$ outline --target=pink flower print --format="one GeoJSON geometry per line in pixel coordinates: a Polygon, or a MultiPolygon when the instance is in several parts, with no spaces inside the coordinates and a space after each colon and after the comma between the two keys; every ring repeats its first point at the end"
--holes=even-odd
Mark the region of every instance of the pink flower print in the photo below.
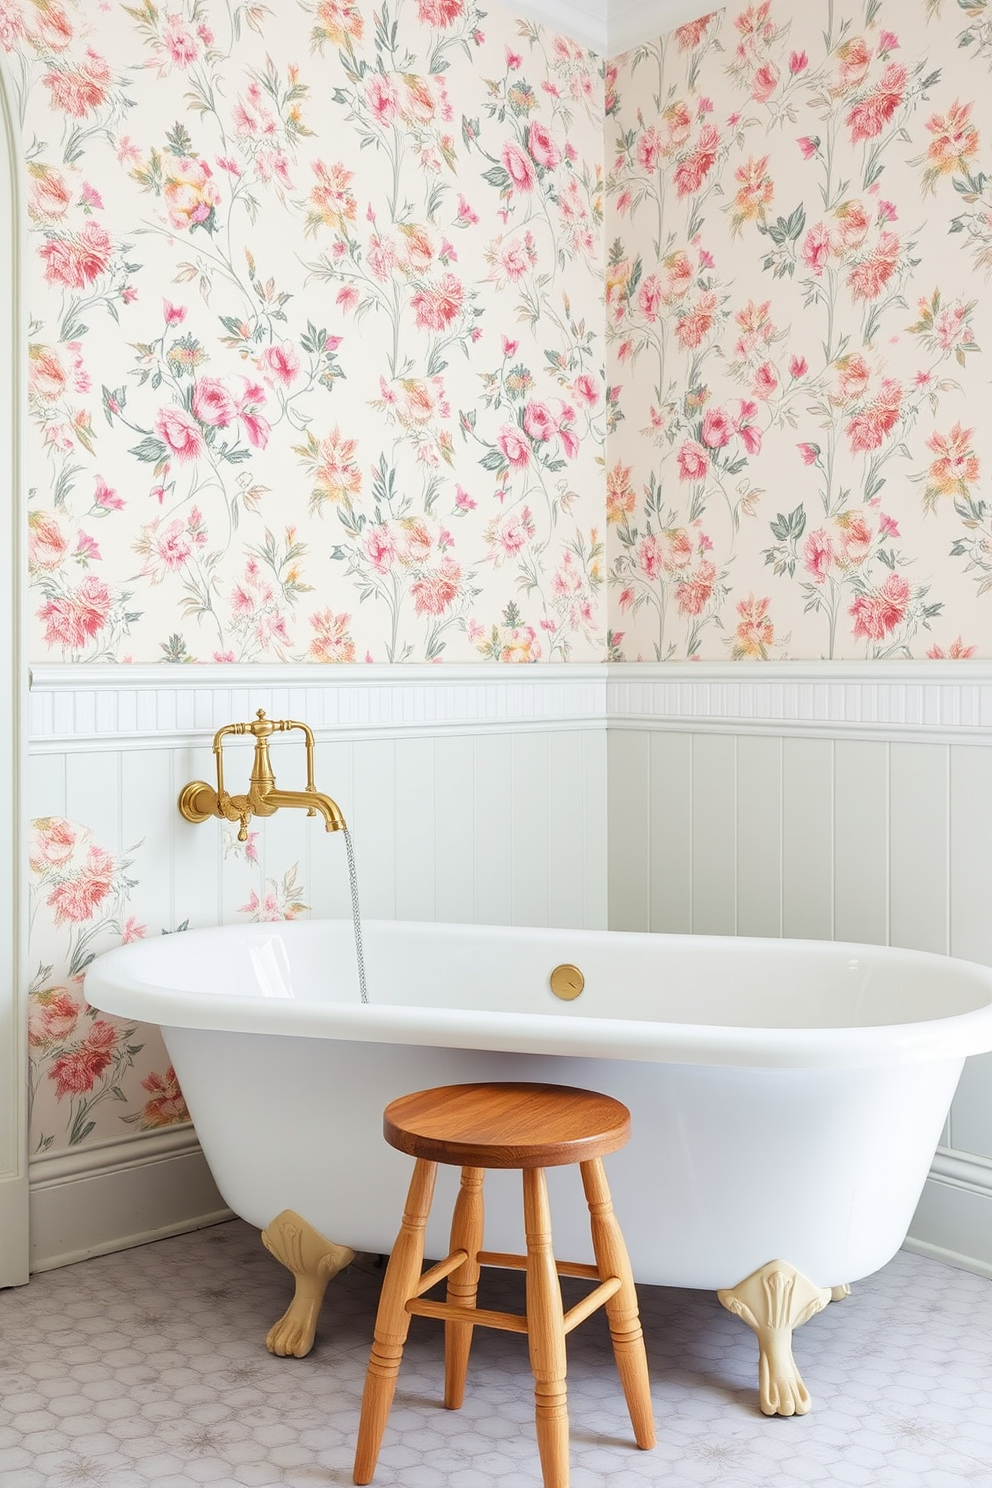
{"type": "Polygon", "coordinates": [[[947,653],[939,646],[935,645],[928,649],[926,654],[929,659],[966,659],[975,655],[976,646],[965,646],[960,635],[951,643],[947,653]]]}
{"type": "Polygon", "coordinates": [[[29,1044],[36,1049],[45,1049],[64,1042],[72,1033],[77,1023],[80,1010],[80,1006],[65,987],[52,987],[31,995],[29,1017],[29,1044]]]}
{"type": "Polygon", "coordinates": [[[57,1099],[86,1093],[92,1090],[96,1081],[110,1064],[117,1035],[114,1026],[104,1020],[97,1020],[91,1027],[84,1042],[54,1060],[48,1072],[48,1078],[55,1082],[57,1099]]]}
{"type": "Polygon", "coordinates": [[[52,168],[42,168],[42,173],[31,180],[28,210],[30,217],[35,220],[44,219],[57,220],[63,216],[71,203],[71,191],[60,172],[52,168]]]}
{"type": "Polygon", "coordinates": [[[847,284],[854,299],[872,300],[879,296],[895,270],[900,249],[899,239],[890,232],[883,232],[879,238],[874,251],[869,258],[853,267],[847,277],[847,284]]]}
{"type": "Polygon", "coordinates": [[[476,509],[477,503],[472,497],[459,486],[456,486],[455,506],[461,511],[468,511],[476,509]]]}
{"type": "Polygon", "coordinates": [[[797,355],[793,355],[789,363],[790,376],[793,378],[799,378],[805,375],[808,369],[808,365],[805,358],[797,355]]]}
{"type": "Polygon", "coordinates": [[[513,52],[508,46],[505,49],[505,60],[507,69],[511,71],[519,69],[522,65],[523,58],[521,54],[513,52]]]}
{"type": "Polygon", "coordinates": [[[802,256],[804,263],[819,277],[830,253],[831,243],[829,232],[824,223],[818,223],[808,231],[803,241],[802,256]]]}
{"type": "Polygon", "coordinates": [[[850,130],[852,143],[857,143],[876,138],[882,131],[903,99],[907,77],[907,69],[900,63],[889,63],[884,70],[879,84],[867,95],[854,104],[847,116],[846,121],[850,130]]]}
{"type": "Polygon", "coordinates": [[[412,298],[411,305],[415,312],[417,328],[439,331],[445,330],[463,309],[464,287],[452,273],[445,273],[436,287],[419,290],[412,298]]]}
{"type": "Polygon", "coordinates": [[[874,531],[862,513],[854,512],[844,514],[837,519],[842,552],[843,563],[851,567],[857,567],[868,557],[874,538],[874,531]]]}
{"type": "Polygon", "coordinates": [[[661,152],[661,141],[657,128],[652,125],[645,129],[638,138],[635,148],[635,157],[639,166],[646,172],[651,173],[655,171],[661,152]]]}
{"type": "Polygon", "coordinates": [[[956,99],[944,116],[934,114],[926,123],[926,129],[934,136],[927,150],[927,177],[932,181],[941,175],[959,171],[963,173],[970,171],[969,160],[978,152],[980,141],[979,132],[970,119],[972,103],[962,104],[956,99]]]}
{"type": "Polygon", "coordinates": [[[548,406],[542,402],[536,401],[530,401],[525,407],[523,415],[523,428],[528,435],[536,441],[548,441],[557,431],[557,424],[548,406]]]}
{"type": "Polygon", "coordinates": [[[804,463],[809,466],[815,463],[819,456],[820,450],[818,445],[807,443],[801,443],[797,445],[804,463]]]}
{"type": "Polygon", "coordinates": [[[648,321],[653,323],[657,319],[662,302],[662,291],[660,281],[656,275],[650,275],[641,285],[638,291],[638,304],[641,312],[648,321]]]}
{"type": "Polygon", "coordinates": [[[808,160],[812,158],[817,154],[820,142],[818,137],[799,137],[797,142],[804,159],[808,160]]]}
{"type": "Polygon", "coordinates": [[[961,329],[966,313],[965,307],[959,304],[954,306],[948,306],[939,312],[933,323],[934,333],[942,350],[949,351],[955,346],[961,336],[961,329]]]}
{"type": "Polygon", "coordinates": [[[862,202],[856,199],[845,202],[835,212],[838,224],[836,235],[837,243],[844,248],[858,247],[864,242],[872,225],[871,215],[862,202]]]}
{"type": "Polygon", "coordinates": [[[803,558],[805,568],[813,576],[816,583],[822,584],[835,557],[831,538],[826,529],[820,528],[809,534],[804,545],[803,558]]]}
{"type": "Polygon", "coordinates": [[[680,51],[692,50],[698,46],[710,24],[715,19],[715,12],[711,12],[693,21],[684,24],[677,29],[674,34],[680,51]]]}
{"type": "Polygon", "coordinates": [[[501,153],[501,159],[514,187],[521,192],[530,192],[535,187],[536,177],[533,165],[521,148],[513,143],[506,143],[501,153]]]}
{"type": "Polygon", "coordinates": [[[90,219],[78,234],[49,239],[39,250],[40,256],[45,262],[45,278],[47,282],[72,289],[81,289],[92,283],[107,269],[112,250],[111,239],[102,226],[90,219]]]}
{"type": "Polygon", "coordinates": [[[835,385],[830,394],[831,402],[838,405],[855,401],[860,398],[866,389],[870,378],[870,371],[863,357],[856,353],[839,359],[835,364],[838,376],[835,385]]]}
{"type": "Polygon", "coordinates": [[[695,573],[688,575],[678,583],[676,594],[676,604],[681,615],[699,616],[711,597],[716,576],[716,569],[711,561],[703,559],[695,573]]]}
{"type": "Polygon", "coordinates": [[[206,161],[182,157],[173,160],[164,175],[163,195],[167,206],[169,222],[177,230],[190,229],[210,221],[212,213],[220,201],[220,194],[211,178],[212,174],[206,161]]]}
{"type": "Polygon", "coordinates": [[[537,164],[547,169],[553,168],[559,164],[561,159],[561,154],[544,125],[536,120],[531,123],[527,137],[527,147],[532,157],[537,164]]]}
{"type": "Polygon", "coordinates": [[[701,434],[702,443],[712,449],[720,448],[727,444],[733,435],[734,431],[733,425],[726,411],[717,408],[707,410],[703,422],[701,434]]]}
{"type": "Polygon", "coordinates": [[[259,409],[264,404],[266,396],[264,388],[259,384],[247,378],[242,378],[243,389],[241,396],[237,401],[236,410],[249,441],[254,447],[262,449],[266,447],[271,429],[269,421],[260,414],[259,409]]]}
{"type": "Polygon", "coordinates": [[[839,96],[861,83],[867,74],[872,58],[872,50],[863,37],[858,36],[847,41],[838,48],[836,53],[840,66],[830,86],[830,91],[833,96],[839,96]]]}
{"type": "Polygon", "coordinates": [[[106,585],[93,574],[85,578],[73,595],[52,596],[38,612],[38,618],[45,623],[45,642],[50,647],[58,646],[72,650],[81,650],[106,624],[112,603],[110,593],[106,585]]]}
{"type": "Polygon", "coordinates": [[[505,631],[501,637],[499,659],[503,663],[526,663],[538,661],[541,656],[541,650],[534,628],[529,626],[521,626],[505,631]]]}
{"type": "Polygon", "coordinates": [[[891,573],[880,588],[857,596],[848,611],[854,620],[853,633],[855,637],[879,641],[883,639],[903,620],[910,596],[910,584],[901,574],[891,573]]]}
{"type": "Polygon", "coordinates": [[[396,550],[388,524],[380,523],[368,529],[362,544],[366,555],[375,571],[381,574],[388,573],[396,557],[396,550]]]}
{"type": "Polygon", "coordinates": [[[147,925],[140,924],[135,916],[129,916],[125,921],[122,931],[122,944],[129,944],[136,940],[143,939],[147,934],[147,925]]]}
{"type": "Polygon", "coordinates": [[[57,352],[52,348],[30,344],[28,351],[28,363],[29,387],[32,395],[46,402],[56,402],[66,390],[67,376],[57,352]]]}
{"type": "Polygon", "coordinates": [[[882,199],[878,201],[877,212],[877,220],[881,222],[897,220],[897,210],[895,204],[887,200],[882,199]]]}
{"type": "Polygon", "coordinates": [[[66,819],[59,817],[36,819],[33,823],[33,831],[29,857],[30,868],[33,873],[41,875],[52,869],[60,869],[72,858],[78,838],[73,827],[66,819]]]}
{"type": "Polygon", "coordinates": [[[512,425],[504,425],[498,433],[497,440],[500,449],[512,469],[522,470],[529,464],[530,456],[529,446],[518,428],[512,425]]]}
{"type": "Polygon", "coordinates": [[[715,126],[708,124],[701,129],[694,149],[677,164],[674,174],[677,195],[681,198],[698,190],[715,163],[720,143],[719,134],[715,126]]]}
{"type": "Polygon", "coordinates": [[[52,572],[60,567],[68,550],[68,545],[57,521],[47,513],[31,512],[28,517],[28,547],[29,567],[32,573],[41,572],[52,572]]]}
{"type": "Polygon", "coordinates": [[[712,327],[714,314],[717,304],[717,295],[711,291],[706,291],[701,294],[695,307],[689,309],[677,319],[675,330],[676,339],[683,350],[694,349],[700,345],[712,327]]]}
{"type": "Polygon", "coordinates": [[[694,441],[686,441],[680,447],[677,454],[677,460],[680,481],[704,479],[709,467],[709,456],[703,446],[694,441]]]}
{"type": "Polygon", "coordinates": [[[155,549],[157,557],[167,571],[173,572],[182,568],[193,551],[184,522],[177,517],[155,535],[155,549]]]}
{"type": "Polygon", "coordinates": [[[125,502],[114,489],[109,488],[103,478],[98,476],[96,480],[96,486],[93,498],[93,505],[106,512],[123,509],[125,502]]]}
{"type": "Polygon", "coordinates": [[[86,562],[91,560],[98,561],[102,558],[98,545],[94,539],[80,530],[77,536],[77,543],[73,557],[86,562]]]}
{"type": "Polygon", "coordinates": [[[752,390],[756,397],[765,400],[773,396],[779,384],[777,371],[771,362],[767,361],[759,366],[754,375],[752,390]]]}
{"type": "Polygon", "coordinates": [[[879,35],[878,44],[878,52],[880,56],[884,56],[894,50],[899,49],[900,45],[898,37],[891,30],[882,30],[879,35]]]}
{"type": "Polygon", "coordinates": [[[692,113],[684,101],[679,100],[667,106],[663,112],[664,135],[661,148],[662,154],[667,157],[685,145],[690,135],[692,126],[692,113]]]}
{"type": "Polygon", "coordinates": [[[744,445],[748,455],[755,456],[760,453],[762,445],[762,434],[760,429],[753,421],[757,413],[757,404],[745,400],[741,400],[738,414],[733,423],[734,432],[738,434],[744,445]]]}
{"type": "Polygon", "coordinates": [[[422,23],[434,26],[439,29],[445,29],[452,25],[463,13],[463,0],[418,0],[418,14],[422,23]]]}
{"type": "Polygon", "coordinates": [[[168,299],[163,299],[163,313],[166,324],[171,326],[181,324],[185,319],[187,312],[187,307],[174,305],[168,299]]]}
{"type": "Polygon", "coordinates": [[[732,655],[734,659],[766,659],[775,634],[773,624],[768,615],[770,597],[756,598],[752,593],[737,603],[737,613],[742,617],[736,628],[732,655]]]}
{"type": "Polygon", "coordinates": [[[258,359],[258,368],[272,380],[286,387],[290,386],[299,374],[300,364],[298,355],[291,341],[285,340],[281,344],[268,347],[258,359]]]}
{"type": "Polygon", "coordinates": [[[459,226],[469,226],[477,224],[479,220],[478,215],[468,203],[466,199],[463,195],[459,195],[458,200],[457,222],[459,226]]]}
{"type": "Polygon", "coordinates": [[[445,556],[437,568],[426,570],[420,579],[412,583],[410,591],[414,599],[414,607],[417,614],[441,615],[457,598],[461,577],[461,570],[455,559],[445,556]]]}
{"type": "Polygon", "coordinates": [[[765,103],[769,101],[777,85],[779,78],[778,70],[772,62],[765,62],[755,73],[752,80],[751,98],[760,103],[765,103]]]}
{"type": "Polygon", "coordinates": [[[808,65],[808,54],[804,51],[794,51],[790,52],[789,65],[790,71],[793,75],[797,75],[803,72],[808,65]]]}
{"type": "Polygon", "coordinates": [[[142,1080],[142,1087],[152,1097],[141,1107],[140,1130],[149,1130],[190,1121],[189,1111],[178,1082],[174,1067],[170,1064],[163,1075],[153,1072],[142,1080]]]}
{"type": "Polygon", "coordinates": [[[374,277],[381,282],[385,282],[391,275],[397,264],[396,248],[391,240],[376,233],[370,239],[366,256],[366,260],[374,277]]]}
{"type": "Polygon", "coordinates": [[[495,534],[495,541],[502,550],[500,557],[513,558],[533,539],[536,531],[534,519],[529,507],[525,506],[521,511],[508,514],[499,525],[495,534]]]}
{"type": "Polygon", "coordinates": [[[223,428],[232,423],[237,415],[237,403],[222,380],[214,377],[201,377],[194,384],[192,398],[192,411],[201,424],[223,428]]]}
{"type": "Polygon", "coordinates": [[[384,126],[390,124],[400,111],[400,99],[398,90],[389,74],[380,72],[371,72],[366,83],[366,97],[369,108],[377,122],[384,126]]]}
{"type": "Polygon", "coordinates": [[[517,282],[533,266],[535,259],[533,252],[529,252],[526,244],[523,240],[515,238],[499,247],[499,261],[503,272],[509,282],[517,282]]]}
{"type": "Polygon", "coordinates": [[[893,379],[884,379],[879,392],[863,411],[852,419],[846,429],[853,453],[866,452],[879,448],[894,427],[899,417],[903,395],[901,385],[893,379]]]}
{"type": "Polygon", "coordinates": [[[177,405],[169,405],[158,414],[154,428],[172,455],[183,462],[198,459],[205,452],[205,445],[200,427],[192,416],[183,408],[177,405]]]}
{"type": "Polygon", "coordinates": [[[80,204],[86,208],[102,210],[105,207],[101,196],[89,182],[84,182],[80,196],[80,204]]]}
{"type": "Polygon", "coordinates": [[[900,533],[897,521],[884,513],[879,513],[879,530],[880,536],[887,537],[899,537],[900,533]]]}
{"type": "Polygon", "coordinates": [[[572,384],[572,392],[576,399],[591,409],[598,403],[600,394],[598,380],[590,374],[584,373],[577,376],[572,384]]]}
{"type": "Polygon", "coordinates": [[[636,550],[636,561],[642,573],[650,580],[655,580],[664,575],[666,553],[663,545],[656,534],[648,533],[639,543],[636,550]]]}
{"type": "Polygon", "coordinates": [[[67,923],[81,923],[92,918],[98,907],[112,890],[114,866],[113,857],[104,849],[93,844],[88,850],[84,863],[76,873],[56,883],[48,895],[46,903],[55,910],[54,919],[56,925],[67,923]]]}
{"type": "Polygon", "coordinates": [[[197,39],[179,15],[169,15],[162,31],[162,40],[174,64],[181,68],[186,68],[196,60],[198,53],[197,39]]]}
{"type": "Polygon", "coordinates": [[[63,63],[49,69],[43,79],[43,85],[49,89],[52,107],[80,120],[104,104],[111,77],[108,62],[88,47],[82,64],[75,66],[63,63]]]}

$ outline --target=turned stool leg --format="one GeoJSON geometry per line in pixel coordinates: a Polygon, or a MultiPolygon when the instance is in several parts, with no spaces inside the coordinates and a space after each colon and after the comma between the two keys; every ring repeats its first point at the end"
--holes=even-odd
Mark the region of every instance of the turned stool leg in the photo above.
{"type": "MultiPolygon", "coordinates": [[[[477,1257],[483,1243],[484,1211],[483,1191],[484,1168],[463,1167],[461,1178],[461,1186],[454,1210],[450,1237],[449,1254],[464,1249],[469,1257],[448,1279],[446,1297],[448,1302],[467,1307],[476,1307],[480,1267],[477,1257]]],[[[462,1406],[473,1327],[471,1323],[445,1322],[445,1407],[454,1410],[462,1406]]]]}
{"type": "Polygon", "coordinates": [[[425,1226],[433,1195],[436,1173],[436,1163],[417,1159],[400,1230],[386,1270],[375,1324],[374,1339],[364,1388],[353,1477],[354,1484],[367,1485],[372,1479],[384,1430],[392,1402],[397,1377],[410,1322],[405,1303],[415,1295],[422,1270],[425,1226]]]}
{"type": "Polygon", "coordinates": [[[605,1304],[616,1362],[635,1435],[636,1444],[643,1449],[654,1447],[656,1441],[646,1355],[630,1263],[620,1227],[615,1215],[602,1161],[598,1158],[579,1165],[589,1209],[594,1252],[601,1281],[616,1275],[621,1281],[621,1288],[605,1304]]]}
{"type": "Polygon", "coordinates": [[[526,1270],[526,1307],[530,1361],[535,1383],[536,1431],[545,1488],[568,1488],[569,1478],[565,1339],[561,1294],[552,1243],[550,1211],[544,1170],[538,1168],[523,1169],[524,1213],[527,1255],[526,1270]]]}

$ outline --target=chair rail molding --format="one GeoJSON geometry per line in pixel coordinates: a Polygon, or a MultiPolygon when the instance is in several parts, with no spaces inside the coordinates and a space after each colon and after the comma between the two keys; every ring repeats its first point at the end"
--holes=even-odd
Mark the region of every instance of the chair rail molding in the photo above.
{"type": "Polygon", "coordinates": [[[598,727],[851,738],[992,746],[992,662],[843,662],[806,661],[783,663],[690,663],[556,664],[521,667],[486,663],[475,665],[200,665],[187,667],[77,664],[68,666],[35,665],[31,670],[29,727],[32,753],[99,748],[153,748],[197,743],[222,724],[262,707],[272,715],[303,717],[323,737],[360,739],[404,735],[598,727]]]}

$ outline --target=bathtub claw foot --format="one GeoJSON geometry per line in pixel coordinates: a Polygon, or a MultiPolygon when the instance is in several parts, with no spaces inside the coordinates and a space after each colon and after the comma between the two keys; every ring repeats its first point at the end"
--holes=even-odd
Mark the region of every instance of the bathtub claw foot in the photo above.
{"type": "Polygon", "coordinates": [[[260,1236],[266,1249],[295,1276],[295,1293],[288,1309],[267,1334],[266,1347],[274,1355],[304,1357],[309,1353],[313,1345],[319,1312],[328,1282],[354,1259],[354,1250],[329,1241],[293,1210],[283,1210],[260,1236]]]}
{"type": "Polygon", "coordinates": [[[791,1341],[793,1330],[825,1307],[831,1301],[832,1289],[817,1287],[787,1262],[777,1260],[768,1263],[732,1288],[719,1290],[717,1296],[722,1305],[740,1317],[757,1335],[759,1347],[759,1403],[763,1414],[788,1416],[806,1414],[810,1407],[810,1395],[799,1373],[792,1354],[791,1341]]]}
{"type": "Polygon", "coordinates": [[[840,1284],[831,1288],[831,1301],[837,1301],[845,1299],[851,1295],[851,1285],[846,1284],[840,1284]]]}

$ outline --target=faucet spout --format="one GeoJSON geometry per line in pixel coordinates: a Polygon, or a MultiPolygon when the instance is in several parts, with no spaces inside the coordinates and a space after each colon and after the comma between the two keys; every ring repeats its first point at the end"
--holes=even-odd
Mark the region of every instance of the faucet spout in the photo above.
{"type": "Polygon", "coordinates": [[[285,791],[273,788],[266,791],[261,799],[271,811],[281,807],[302,808],[312,815],[316,812],[324,818],[326,832],[346,830],[346,821],[340,808],[334,800],[325,794],[315,791],[285,791]]]}

